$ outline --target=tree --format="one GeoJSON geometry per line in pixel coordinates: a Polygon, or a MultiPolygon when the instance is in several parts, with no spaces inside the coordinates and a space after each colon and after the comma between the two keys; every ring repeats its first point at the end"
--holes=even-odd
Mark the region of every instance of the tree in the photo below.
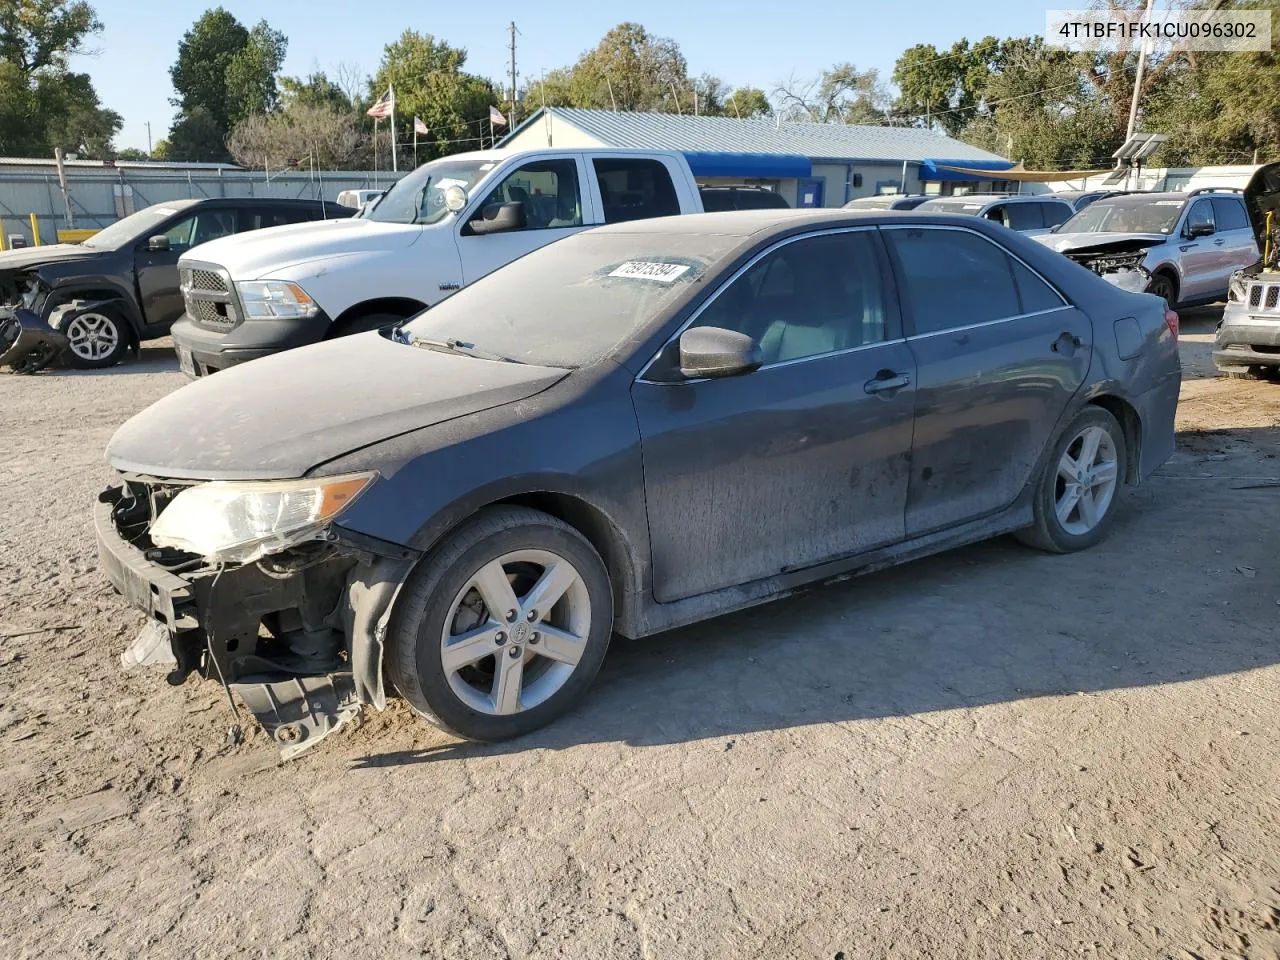
{"type": "Polygon", "coordinates": [[[420,140],[421,156],[428,158],[480,147],[488,135],[487,119],[489,107],[498,103],[501,96],[490,81],[465,71],[467,52],[429,35],[406,30],[397,41],[385,47],[381,63],[368,88],[370,99],[376,99],[391,86],[395,88],[398,137],[407,138],[413,116],[419,116],[430,129],[429,140],[420,140]]]}
{"type": "Polygon", "coordinates": [[[122,161],[145,161],[151,159],[146,152],[138,148],[129,147],[117,151],[115,159],[122,161]]]}
{"type": "Polygon", "coordinates": [[[316,72],[304,78],[284,77],[280,79],[281,94],[280,101],[284,109],[289,109],[295,106],[324,107],[340,112],[351,112],[355,109],[350,95],[345,91],[340,83],[330,80],[324,72],[316,72]]]}
{"type": "Polygon", "coordinates": [[[288,43],[283,33],[272,29],[265,20],[260,20],[250,32],[245,46],[231,58],[226,71],[227,92],[229,100],[229,119],[234,123],[251,115],[265,113],[275,107],[278,99],[276,76],[283,62],[288,43]]]}
{"type": "Polygon", "coordinates": [[[573,66],[550,72],[545,81],[548,104],[636,111],[655,111],[676,112],[677,105],[693,113],[693,96],[685,59],[674,40],[653,36],[640,24],[625,21],[607,32],[594,49],[584,52],[573,66]]]}
{"type": "Polygon", "coordinates": [[[764,91],[753,87],[743,87],[735,90],[727,97],[722,111],[724,115],[734,117],[747,118],[755,116],[767,116],[772,114],[772,107],[764,91]]]}
{"type": "Polygon", "coordinates": [[[70,56],[89,53],[88,39],[103,28],[92,8],[82,0],[0,0],[0,153],[12,155],[48,155],[57,146],[91,157],[110,157],[113,139],[122,124],[119,115],[102,107],[87,75],[68,72],[70,56]]]}
{"type": "Polygon", "coordinates": [[[226,10],[220,7],[205,12],[184,35],[169,74],[178,96],[171,101],[180,110],[169,136],[175,160],[228,160],[225,139],[235,122],[249,115],[271,109],[277,101],[276,77],[288,40],[262,20],[250,31],[226,10]]]}
{"type": "Polygon", "coordinates": [[[294,104],[286,109],[267,114],[255,114],[237,124],[228,140],[228,147],[236,162],[245,167],[260,168],[280,168],[293,163],[306,167],[313,163],[319,169],[339,169],[349,167],[360,152],[365,140],[355,115],[349,111],[337,111],[325,105],[294,104]]]}
{"type": "Polygon", "coordinates": [[[900,92],[895,110],[923,127],[937,123],[949,135],[955,136],[976,117],[1000,43],[995,37],[987,37],[971,46],[968,40],[957,41],[945,55],[929,44],[916,45],[903,53],[896,62],[892,77],[900,92]]]}
{"type": "Polygon", "coordinates": [[[816,78],[805,80],[793,77],[776,85],[775,94],[784,118],[792,121],[835,122],[850,124],[883,124],[888,117],[892,100],[880,80],[877,70],[859,71],[852,63],[844,63],[822,73],[816,78]]]}

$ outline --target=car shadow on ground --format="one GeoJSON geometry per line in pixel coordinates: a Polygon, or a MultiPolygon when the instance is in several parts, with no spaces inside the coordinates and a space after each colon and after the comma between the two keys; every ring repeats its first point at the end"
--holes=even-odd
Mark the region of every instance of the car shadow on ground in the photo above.
{"type": "MultiPolygon", "coordinates": [[[[764,730],[917,715],[1046,697],[1099,696],[1120,688],[1162,686],[1256,669],[1280,662],[1274,639],[1280,593],[1267,542],[1255,534],[1280,522],[1280,472],[1275,483],[1223,475],[1194,485],[1177,476],[1159,477],[1129,493],[1109,539],[1088,552],[1066,556],[1046,556],[1003,537],[644,640],[615,638],[601,673],[582,705],[549,726],[519,739],[489,745],[451,741],[423,749],[397,750],[349,758],[355,768],[394,766],[614,741],[640,746],[722,738],[729,750],[734,739],[764,730]],[[1195,530],[1207,555],[1186,558],[1171,545],[1195,530]],[[1219,628],[1209,643],[1202,622],[1219,628]],[[1221,640],[1223,620],[1232,624],[1229,639],[1221,640]]],[[[413,733],[391,731],[382,746],[413,733]]]]}
{"type": "Polygon", "coordinates": [[[120,363],[108,368],[84,370],[72,368],[60,362],[38,374],[42,376],[68,376],[85,377],[116,376],[173,372],[178,372],[178,362],[172,346],[159,346],[148,344],[141,347],[136,357],[131,353],[126,353],[120,363]]]}

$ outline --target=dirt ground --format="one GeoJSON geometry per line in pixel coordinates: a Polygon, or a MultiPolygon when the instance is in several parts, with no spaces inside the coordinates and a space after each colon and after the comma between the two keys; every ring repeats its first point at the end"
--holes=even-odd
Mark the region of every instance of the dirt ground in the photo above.
{"type": "Polygon", "coordinates": [[[1045,557],[1002,539],[643,642],[616,641],[589,701],[552,727],[515,743],[481,748],[451,741],[395,705],[282,766],[260,732],[229,746],[230,712],[216,685],[195,680],[171,689],[159,674],[123,675],[116,658],[142,623],[97,573],[89,504],[110,476],[101,451],[124,418],[182,383],[163,345],[108,373],[0,377],[0,481],[6,493],[0,549],[0,958],[57,957],[825,958],[1280,957],[1280,575],[1275,532],[1280,526],[1280,385],[1215,379],[1209,358],[1213,313],[1184,317],[1185,370],[1178,453],[1155,480],[1128,495],[1111,539],[1085,555],[1045,557]]]}

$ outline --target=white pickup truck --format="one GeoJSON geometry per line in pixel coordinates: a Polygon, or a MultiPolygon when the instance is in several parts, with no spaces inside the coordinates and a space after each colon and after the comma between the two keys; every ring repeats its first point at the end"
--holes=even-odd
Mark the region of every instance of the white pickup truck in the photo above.
{"type": "Polygon", "coordinates": [[[178,261],[185,314],[171,329],[181,368],[192,377],[290,348],[387,325],[434,305],[454,291],[537,248],[594,225],[703,211],[698,186],[682,153],[601,148],[560,149],[475,151],[427,163],[404,177],[359,218],[266,229],[202,244],[178,261]]]}

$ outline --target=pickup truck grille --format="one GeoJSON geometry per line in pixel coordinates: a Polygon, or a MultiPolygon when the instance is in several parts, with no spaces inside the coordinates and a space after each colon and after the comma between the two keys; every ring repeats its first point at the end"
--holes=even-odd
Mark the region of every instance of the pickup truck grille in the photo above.
{"type": "Polygon", "coordinates": [[[1275,310],[1280,303],[1280,282],[1254,282],[1249,285],[1248,302],[1250,309],[1257,310],[1275,310]]]}
{"type": "Polygon", "coordinates": [[[226,330],[236,325],[242,316],[234,288],[226,271],[214,264],[191,264],[182,266],[180,272],[180,284],[187,315],[197,325],[226,330]]]}

